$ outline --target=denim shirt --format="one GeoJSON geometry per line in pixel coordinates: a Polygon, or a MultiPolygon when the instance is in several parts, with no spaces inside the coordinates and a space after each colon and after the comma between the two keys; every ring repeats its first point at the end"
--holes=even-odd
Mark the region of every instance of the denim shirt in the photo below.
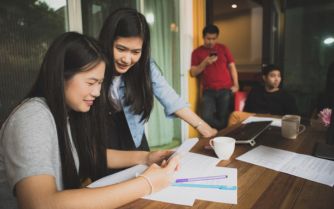
{"type": "MultiPolygon", "coordinates": [[[[153,59],[150,60],[151,79],[154,96],[158,99],[159,102],[164,108],[165,115],[168,117],[173,117],[175,112],[181,109],[189,106],[187,102],[180,97],[175,91],[168,83],[162,75],[158,67],[153,59]]],[[[124,106],[125,92],[125,86],[124,81],[122,78],[118,92],[119,98],[121,98],[121,103],[123,107],[124,112],[130,131],[136,147],[139,147],[144,133],[144,121],[140,121],[141,119],[141,115],[135,114],[130,110],[132,106],[124,106]]]]}

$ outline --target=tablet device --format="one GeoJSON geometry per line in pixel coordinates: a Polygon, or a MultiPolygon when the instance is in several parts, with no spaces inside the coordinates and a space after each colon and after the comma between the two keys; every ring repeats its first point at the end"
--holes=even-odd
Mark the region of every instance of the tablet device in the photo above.
{"type": "Polygon", "coordinates": [[[227,134],[226,135],[226,136],[234,138],[236,140],[236,144],[249,144],[252,146],[254,146],[256,144],[255,139],[264,131],[269,127],[272,122],[273,121],[258,121],[256,122],[251,122],[244,124],[232,131],[227,134]]]}

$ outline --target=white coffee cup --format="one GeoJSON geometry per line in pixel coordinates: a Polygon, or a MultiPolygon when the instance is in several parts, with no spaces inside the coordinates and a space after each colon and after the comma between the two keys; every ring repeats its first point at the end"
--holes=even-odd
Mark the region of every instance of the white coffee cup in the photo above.
{"type": "Polygon", "coordinates": [[[298,135],[305,131],[306,127],[304,125],[300,124],[301,118],[300,116],[296,115],[284,115],[282,118],[282,124],[281,133],[284,138],[292,139],[296,139],[298,135]]]}
{"type": "Polygon", "coordinates": [[[228,160],[232,155],[234,151],[235,147],[235,139],[234,139],[230,137],[216,137],[212,139],[209,142],[210,145],[214,150],[219,159],[226,160],[228,160]]]}

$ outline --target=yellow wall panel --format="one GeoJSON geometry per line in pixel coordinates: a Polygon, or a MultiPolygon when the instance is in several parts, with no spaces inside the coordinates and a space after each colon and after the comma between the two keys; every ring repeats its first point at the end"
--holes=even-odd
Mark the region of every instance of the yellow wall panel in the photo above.
{"type": "MultiPolygon", "coordinates": [[[[194,49],[203,44],[202,33],[202,29],[204,28],[205,24],[205,12],[206,8],[205,4],[205,0],[193,0],[193,47],[194,49]]],[[[191,77],[189,72],[188,76],[189,102],[191,106],[191,108],[194,112],[199,113],[198,109],[199,105],[200,87],[198,78],[194,77],[191,77]]],[[[199,135],[199,134],[196,129],[192,128],[194,127],[189,126],[189,137],[195,137],[199,135]]]]}

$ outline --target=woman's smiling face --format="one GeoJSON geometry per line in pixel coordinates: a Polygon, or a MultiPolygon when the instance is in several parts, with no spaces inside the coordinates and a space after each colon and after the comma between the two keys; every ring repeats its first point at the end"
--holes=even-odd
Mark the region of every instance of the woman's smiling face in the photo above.
{"type": "Polygon", "coordinates": [[[92,68],[85,71],[80,72],[76,74],[71,78],[65,82],[64,90],[65,92],[65,100],[68,107],[73,110],[79,112],[88,112],[93,104],[95,99],[100,96],[101,86],[104,78],[105,68],[106,64],[102,61],[92,68]]]}
{"type": "Polygon", "coordinates": [[[118,37],[115,41],[113,47],[113,51],[114,57],[115,67],[117,74],[123,74],[127,72],[130,68],[138,62],[140,58],[142,53],[142,49],[143,41],[141,37],[118,37]]]}

